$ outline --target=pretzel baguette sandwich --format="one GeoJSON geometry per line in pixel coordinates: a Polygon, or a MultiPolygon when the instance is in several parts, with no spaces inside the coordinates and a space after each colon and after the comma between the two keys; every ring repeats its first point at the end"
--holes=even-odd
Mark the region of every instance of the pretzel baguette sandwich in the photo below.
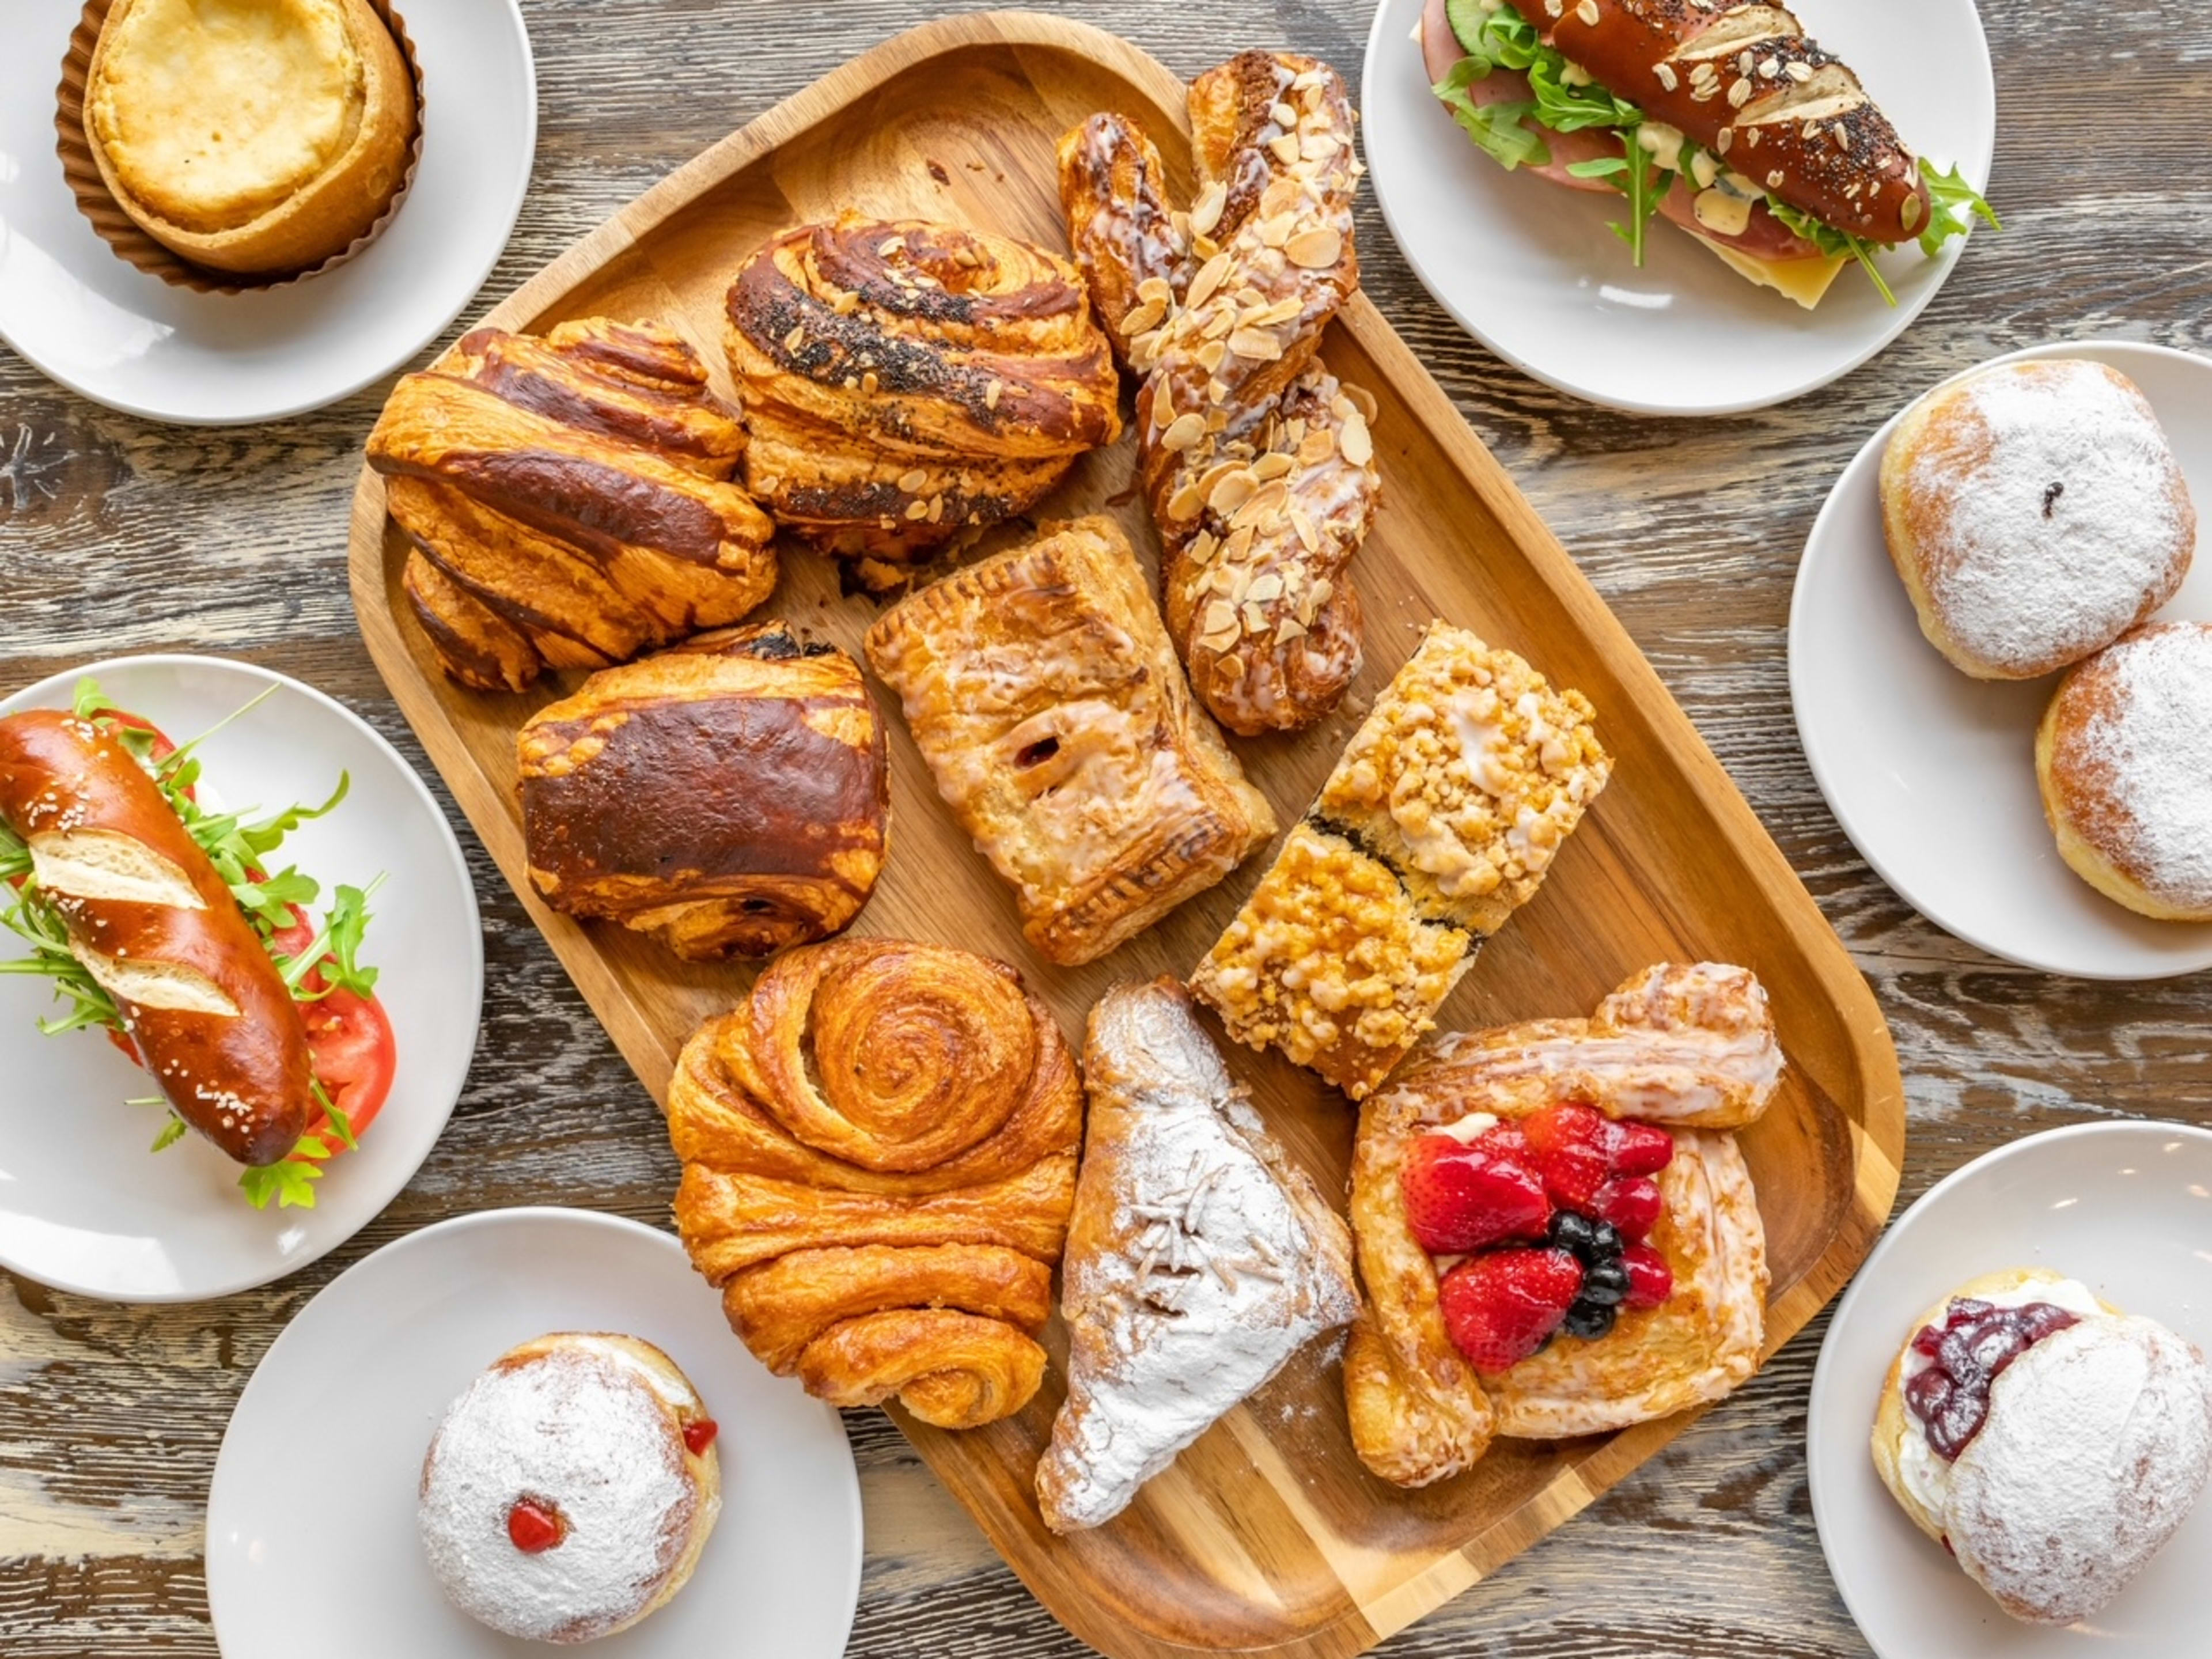
{"type": "Polygon", "coordinates": [[[155,1151],[196,1130],[245,1169],[239,1183],[255,1206],[312,1206],[321,1163],[354,1140],[380,1107],[393,1074],[392,1029],[372,993],[377,973],[357,962],[369,890],[342,887],[320,927],[302,908],[319,896],[319,884],[290,867],[270,876],[263,866],[291,830],[338,805],[347,781],[319,808],[297,807],[256,822],[200,805],[196,744],[177,749],[152,726],[108,704],[91,681],[81,682],[73,710],[30,709],[0,718],[0,920],[30,948],[0,971],[49,976],[70,1012],[40,1024],[49,1034],[100,1026],[152,1077],[170,1111],[155,1151]]]}
{"type": "Polygon", "coordinates": [[[1471,138],[1507,169],[1523,168],[1569,188],[1625,195],[1626,221],[1613,227],[1642,265],[1647,227],[1662,216],[1697,238],[1742,276],[1813,308],[1846,262],[1857,262],[1890,304],[1896,302],[1873,256],[1912,240],[1930,257],[1978,216],[1997,228],[1990,207],[1963,179],[1912,155],[1850,69],[1807,36],[1796,16],[1780,6],[1688,0],[1427,0],[1420,41],[1434,92],[1471,138]]]}

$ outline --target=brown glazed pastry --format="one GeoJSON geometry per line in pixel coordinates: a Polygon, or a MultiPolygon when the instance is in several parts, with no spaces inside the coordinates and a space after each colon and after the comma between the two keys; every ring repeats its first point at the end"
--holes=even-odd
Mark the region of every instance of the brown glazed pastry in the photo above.
{"type": "Polygon", "coordinates": [[[890,799],[884,731],[857,663],[830,645],[800,643],[781,622],[701,635],[674,650],[590,676],[575,695],[539,709],[518,732],[520,789],[532,883],[556,909],[652,933],[687,960],[767,953],[842,931],[868,901],[886,853],[890,799]]]}
{"type": "Polygon", "coordinates": [[[1017,895],[1025,939],[1049,960],[1070,967],[1096,959],[1223,878],[1273,832],[1273,816],[1211,724],[1193,705],[1134,555],[1113,521],[1098,516],[1052,527],[1033,542],[978,563],[910,597],[878,621],[866,641],[870,665],[902,699],[909,728],[956,819],[1017,895]]]}
{"type": "Polygon", "coordinates": [[[903,561],[970,526],[988,526],[1024,512],[1060,479],[1077,456],[1119,438],[1118,384],[1107,341],[1091,319],[1082,282],[1065,260],[1024,242],[919,221],[878,222],[848,215],[835,222],[797,227],[772,239],[740,269],[728,292],[726,341],[750,436],[745,483],[780,521],[833,553],[903,561]]]}
{"type": "Polygon", "coordinates": [[[1535,893],[1553,857],[1610,776],[1611,762],[1595,736],[1593,708],[1579,691],[1555,690],[1521,658],[1439,622],[1384,690],[1268,872],[1189,981],[1194,994],[1217,1010],[1231,1036],[1258,1049],[1272,1045],[1358,1100],[1374,1088],[1425,1030],[1482,942],[1535,893]]]}
{"type": "Polygon", "coordinates": [[[1200,698],[1223,725],[1243,735],[1304,728],[1334,708],[1361,663],[1361,612],[1345,569],[1369,530],[1379,491],[1369,428],[1372,400],[1339,384],[1316,357],[1322,332],[1358,283],[1352,206],[1359,175],[1348,95],[1336,72],[1311,58],[1248,52],[1199,77],[1189,94],[1198,193],[1187,214],[1169,210],[1157,149],[1124,116],[1101,113],[1066,134],[1060,144],[1060,188],[1073,243],[1100,313],[1130,367],[1146,377],[1136,399],[1144,483],[1166,554],[1162,581],[1168,623],[1200,698]]]}
{"type": "Polygon", "coordinates": [[[368,442],[368,464],[387,477],[387,510],[414,545],[404,576],[410,600],[447,674],[473,689],[522,690],[544,669],[601,669],[699,629],[734,623],[765,599],[776,580],[771,522],[730,479],[745,441],[734,415],[708,392],[705,367],[691,347],[666,328],[590,319],[562,323],[542,337],[481,328],[466,335],[430,370],[401,379],[368,442]]]}
{"type": "Polygon", "coordinates": [[[345,251],[386,213],[404,182],[417,128],[417,89],[391,31],[368,0],[116,0],[107,9],[87,75],[83,113],[85,142],[114,204],[153,240],[195,265],[252,276],[296,272],[345,251]]]}
{"type": "Polygon", "coordinates": [[[879,1404],[894,1395],[920,1419],[942,1428],[972,1428],[1018,1412],[1041,1384],[1047,1357],[1035,1339],[1050,1316],[1052,1271],[1062,1251],[1073,1194],[1083,1105],[1074,1066],[1052,1016],[1006,965],[958,950],[858,938],[793,951],[763,970],[748,1002],[704,1025],[681,1053],[667,1103],[672,1142],[685,1169],[674,1201],[677,1224],[696,1267],[720,1289],[732,1328],[774,1372],[800,1376],[809,1392],[837,1406],[879,1404]]]}

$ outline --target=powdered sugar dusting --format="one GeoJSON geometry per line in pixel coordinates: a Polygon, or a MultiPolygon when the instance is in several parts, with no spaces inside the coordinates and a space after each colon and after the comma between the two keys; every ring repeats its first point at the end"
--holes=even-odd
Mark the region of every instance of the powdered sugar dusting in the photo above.
{"type": "Polygon", "coordinates": [[[417,1519],[432,1568],[454,1604],[496,1630],[530,1640],[574,1642],[601,1634],[637,1614],[680,1557],[696,1499],[684,1473],[681,1445],[645,1369],[603,1345],[562,1350],[485,1371],[449,1409],[427,1457],[417,1519]],[[559,1545],[533,1555],[516,1547],[507,1533],[509,1507],[525,1495],[556,1505],[568,1530],[559,1545]]]}
{"type": "Polygon", "coordinates": [[[2099,816],[2112,842],[2107,852],[2124,872],[2156,897],[2178,908],[2212,911],[2212,624],[2171,623],[2153,628],[2112,648],[2091,671],[2106,687],[2068,761],[2112,811],[2099,816]]]}
{"type": "Polygon", "coordinates": [[[2044,1623],[2068,1624],[2102,1607],[2138,1573],[2193,1509],[2212,1466],[2212,1406],[2204,1361],[2193,1347],[2154,1322],[2136,1317],[2088,1318],[2033,1346],[1996,1380],[1987,1423],[1955,1462],[1945,1528],[1961,1565],[2016,1616],[2044,1623]]]}
{"type": "Polygon", "coordinates": [[[2129,381],[2098,363],[2067,361],[2027,363],[1989,372],[1967,383],[1960,394],[1986,432],[1978,441],[1929,443],[1911,472],[1913,493],[1932,504],[1931,522],[1921,530],[1929,593],[1952,635],[1977,658],[2018,675],[2048,672],[2106,645],[2172,596],[2185,571],[2194,541],[2194,519],[2179,465],[2147,403],[2129,381]]]}

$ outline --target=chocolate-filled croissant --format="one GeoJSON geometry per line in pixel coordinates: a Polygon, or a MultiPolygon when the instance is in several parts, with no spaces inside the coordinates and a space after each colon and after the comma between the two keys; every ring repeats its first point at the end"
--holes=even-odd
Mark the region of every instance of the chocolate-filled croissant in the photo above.
{"type": "Polygon", "coordinates": [[[1007,965],[958,950],[870,938],[839,940],[787,953],[763,972],[748,1002],[704,1025],[682,1051],[667,1102],[672,1142],[684,1167],[674,1213],[695,1267],[721,1291],[731,1327],[773,1371],[799,1375],[810,1392],[840,1407],[880,1403],[894,1395],[919,1419],[943,1428],[972,1428],[1019,1411],[1042,1383],[1046,1354],[1035,1339],[1050,1316],[1052,1270],[1064,1243],[1073,1199],[1083,1109],[1075,1066],[1053,1018],[1007,965]]]}
{"type": "Polygon", "coordinates": [[[834,223],[803,225],[775,236],[741,267],[727,294],[726,343],[746,412],[746,486],[783,523],[831,552],[902,561],[956,534],[1022,514],[1056,483],[1079,454],[1119,438],[1118,383],[1108,341],[1092,319],[1083,283],[1067,261],[1021,241],[920,221],[878,222],[848,215],[834,223]]]}
{"type": "Polygon", "coordinates": [[[782,623],[702,635],[672,650],[591,676],[575,695],[540,709],[517,735],[521,803],[532,882],[555,908],[652,933],[686,959],[762,954],[842,931],[867,902],[887,850],[889,802],[884,731],[856,662],[831,646],[801,643],[782,623]]]}

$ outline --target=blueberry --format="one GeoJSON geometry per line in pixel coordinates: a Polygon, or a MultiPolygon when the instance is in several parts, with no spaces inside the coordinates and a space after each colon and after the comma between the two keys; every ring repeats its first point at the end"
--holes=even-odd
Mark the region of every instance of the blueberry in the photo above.
{"type": "Polygon", "coordinates": [[[1548,1241],[1553,1245],[1566,1249],[1581,1257],[1591,1248],[1595,1237],[1595,1225],[1589,1218],[1570,1211],[1561,1210],[1554,1213],[1548,1230],[1548,1241]]]}
{"type": "Polygon", "coordinates": [[[1616,1227],[1611,1222],[1601,1220],[1592,1224],[1591,1255],[1594,1259],[1619,1258],[1624,1251],[1625,1243],[1616,1227]]]}
{"type": "Polygon", "coordinates": [[[1581,1291],[1582,1300],[1606,1308],[1614,1307],[1626,1298],[1631,1287],[1629,1274],[1625,1267],[1616,1259],[1599,1262],[1589,1267],[1585,1274],[1581,1291]]]}
{"type": "Polygon", "coordinates": [[[1570,1309],[1561,1327],[1570,1334],[1586,1340],[1601,1338],[1610,1333],[1615,1323],[1616,1310],[1611,1305],[1601,1305],[1587,1299],[1578,1299],[1570,1309]]]}

